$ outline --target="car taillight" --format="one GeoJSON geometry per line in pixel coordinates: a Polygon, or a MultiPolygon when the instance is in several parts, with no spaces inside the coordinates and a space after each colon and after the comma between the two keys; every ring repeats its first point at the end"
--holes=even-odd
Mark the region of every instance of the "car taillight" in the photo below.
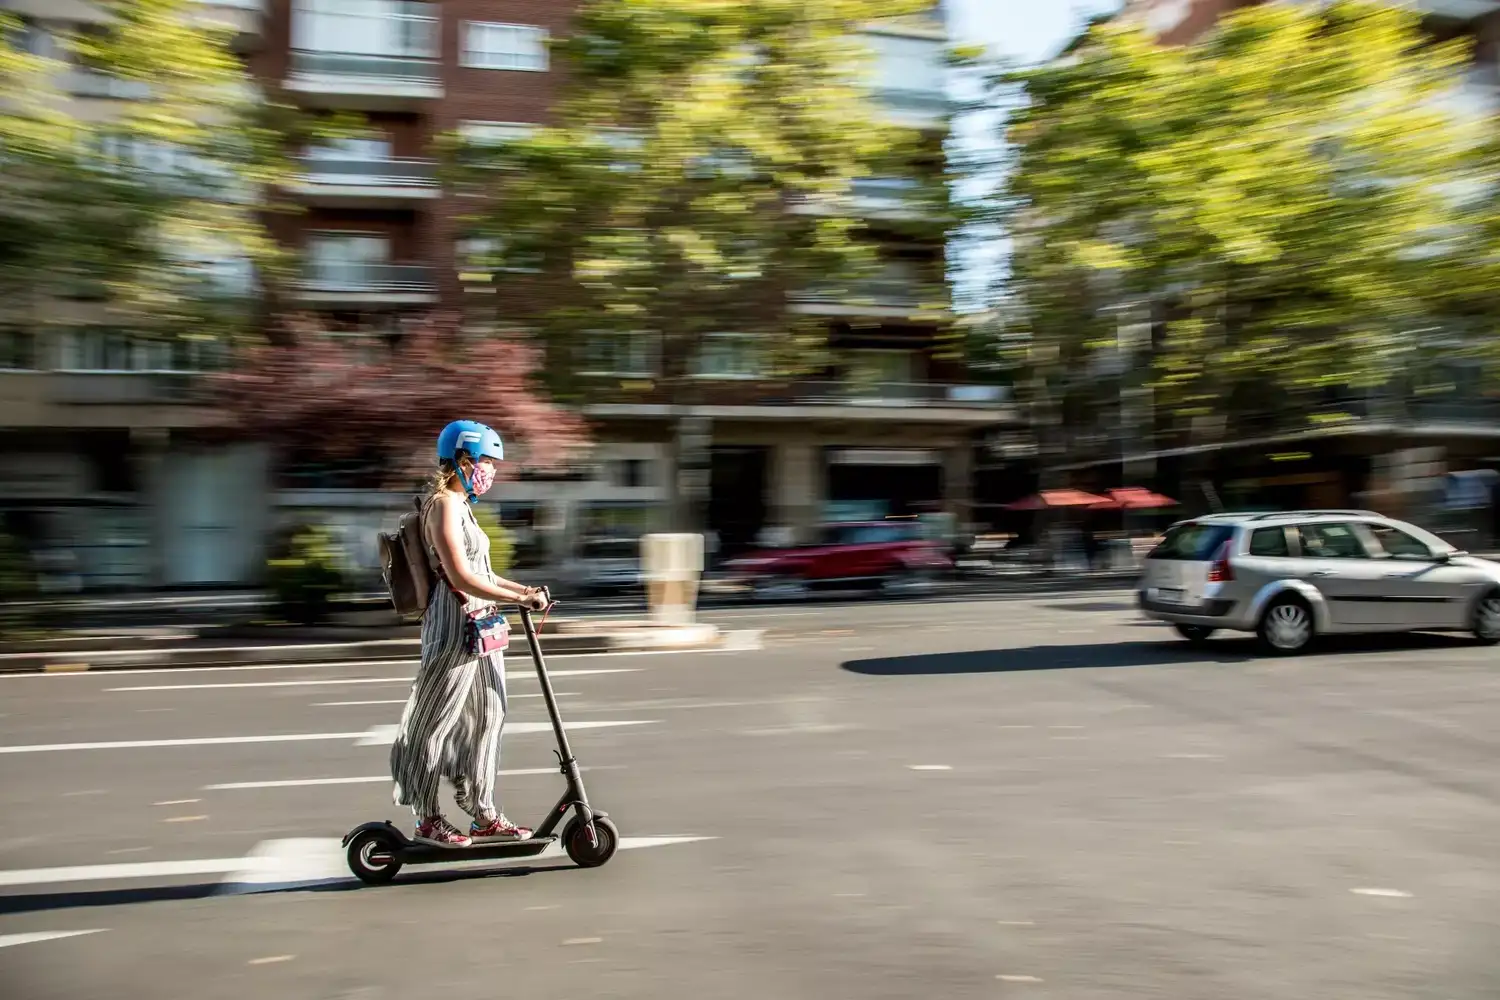
{"type": "Polygon", "coordinates": [[[1234,581],[1234,573],[1229,559],[1230,549],[1230,542],[1226,540],[1220,547],[1217,552],[1208,573],[1207,581],[1211,583],[1220,583],[1234,581]]]}

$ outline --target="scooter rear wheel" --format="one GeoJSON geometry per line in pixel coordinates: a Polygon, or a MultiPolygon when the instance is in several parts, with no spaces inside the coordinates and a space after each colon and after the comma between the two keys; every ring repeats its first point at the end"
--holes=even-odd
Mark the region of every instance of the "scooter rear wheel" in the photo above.
{"type": "Polygon", "coordinates": [[[398,845],[389,837],[376,831],[366,831],[353,838],[347,848],[347,862],[352,873],[364,884],[385,884],[390,882],[403,867],[398,854],[398,845]]]}
{"type": "Polygon", "coordinates": [[[598,843],[591,843],[587,827],[576,815],[567,824],[562,837],[564,848],[569,858],[580,867],[589,868],[601,866],[611,859],[618,847],[619,841],[618,830],[610,819],[597,817],[593,820],[598,843]]]}

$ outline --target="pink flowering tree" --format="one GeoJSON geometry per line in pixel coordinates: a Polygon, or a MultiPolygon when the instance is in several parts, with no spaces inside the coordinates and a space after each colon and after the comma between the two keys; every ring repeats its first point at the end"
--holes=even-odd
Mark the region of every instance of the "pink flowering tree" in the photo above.
{"type": "Polygon", "coordinates": [[[588,444],[587,426],[579,416],[547,401],[537,383],[541,354],[522,334],[478,336],[462,330],[455,316],[431,316],[392,342],[376,336],[331,335],[305,316],[287,319],[274,342],[242,349],[229,371],[214,377],[214,395],[235,435],[273,442],[285,455],[331,463],[363,462],[380,470],[381,487],[402,488],[433,471],[435,438],[447,422],[467,417],[493,426],[505,440],[507,457],[500,476],[512,475],[518,467],[554,469],[574,459],[588,444]]]}

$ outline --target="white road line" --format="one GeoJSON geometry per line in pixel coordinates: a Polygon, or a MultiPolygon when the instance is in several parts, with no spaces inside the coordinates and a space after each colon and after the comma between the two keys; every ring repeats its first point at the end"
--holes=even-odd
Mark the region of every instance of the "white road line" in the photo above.
{"type": "Polygon", "coordinates": [[[952,771],[951,765],[908,765],[909,769],[915,771],[952,771]]]}
{"type": "MultiPolygon", "coordinates": [[[[341,841],[333,838],[297,838],[262,842],[246,857],[244,867],[228,873],[221,882],[221,891],[228,894],[263,892],[283,888],[353,881],[341,841]]],[[[718,839],[714,837],[689,835],[621,837],[618,850],[626,850],[668,846],[718,839]]],[[[455,849],[453,862],[444,864],[443,869],[493,868],[505,863],[496,859],[464,860],[462,849],[455,849]]],[[[554,843],[541,853],[525,860],[534,862],[565,856],[561,846],[554,843]]]]}
{"type": "Polygon", "coordinates": [[[225,873],[235,871],[244,865],[245,858],[223,858],[182,861],[162,861],[45,868],[40,869],[0,871],[0,886],[15,886],[103,880],[148,878],[225,873]]]}
{"type": "MultiPolygon", "coordinates": [[[[656,724],[661,720],[589,720],[567,723],[564,728],[569,732],[576,730],[597,729],[656,724]]],[[[372,727],[360,736],[356,746],[381,746],[390,745],[394,740],[399,727],[395,725],[382,725],[372,727]]],[[[552,733],[551,722],[526,722],[514,723],[506,722],[504,729],[505,735],[517,735],[539,733],[552,733]]]]}
{"type": "MultiPolygon", "coordinates": [[[[339,707],[385,705],[405,705],[408,699],[395,699],[391,700],[363,700],[310,703],[311,707],[339,707]]],[[[508,694],[508,700],[542,698],[540,691],[535,693],[515,694],[508,694]]],[[[555,697],[563,697],[576,696],[578,692],[554,692],[555,697]]]]}
{"type": "MultiPolygon", "coordinates": [[[[412,683],[414,677],[410,675],[392,677],[324,679],[281,681],[210,683],[164,685],[142,685],[105,688],[107,693],[229,689],[272,688],[374,684],[412,683]]],[[[595,669],[550,671],[550,677],[576,677],[640,672],[638,668],[595,669]]],[[[507,681],[526,679],[535,679],[535,673],[507,673],[507,681]]]]}
{"type": "MultiPolygon", "coordinates": [[[[268,886],[335,880],[351,880],[340,838],[294,838],[261,842],[245,857],[75,866],[20,870],[0,870],[0,886],[28,886],[78,882],[146,879],[199,875],[227,876],[225,884],[268,886]]],[[[620,850],[641,849],[713,840],[717,837],[693,835],[622,836],[620,850]]],[[[454,850],[456,864],[495,866],[495,859],[463,862],[461,849],[454,850]]],[[[563,852],[555,844],[541,858],[553,857],[563,852]]]]}
{"type": "Polygon", "coordinates": [[[108,929],[89,929],[85,930],[55,931],[34,932],[0,936],[0,948],[93,934],[104,932],[108,929]]]}
{"type": "MultiPolygon", "coordinates": [[[[374,727],[362,732],[291,734],[97,742],[11,746],[0,746],[0,754],[16,754],[69,751],[150,748],[346,740],[355,742],[356,746],[387,745],[394,740],[397,726],[374,727]]],[[[659,720],[600,720],[570,723],[566,727],[569,731],[576,730],[651,724],[659,720]]],[[[511,723],[506,726],[506,733],[516,735],[551,731],[551,723],[511,723]]]]}
{"type": "MultiPolygon", "coordinates": [[[[419,660],[412,658],[361,661],[337,660],[297,663],[246,664],[229,665],[128,668],[103,671],[79,671],[46,673],[32,672],[0,673],[0,682],[40,678],[53,679],[63,677],[97,677],[104,673],[116,676],[282,670],[304,670],[338,668],[345,669],[352,668],[418,666],[419,660]]],[[[547,655],[547,663],[552,663],[584,659],[607,658],[723,655],[751,651],[730,646],[708,649],[666,649],[557,654],[547,655]]],[[[556,676],[561,672],[553,670],[552,675],[556,676]]]]}
{"type": "MultiPolygon", "coordinates": [[[[390,783],[393,779],[387,774],[368,776],[296,779],[222,783],[203,786],[203,791],[240,790],[373,783],[390,783]]],[[[553,774],[560,773],[557,767],[502,770],[496,773],[501,777],[553,774]]],[[[582,771],[588,772],[597,768],[583,767],[582,771]]],[[[617,769],[617,767],[607,767],[603,769],[617,769]]]]}

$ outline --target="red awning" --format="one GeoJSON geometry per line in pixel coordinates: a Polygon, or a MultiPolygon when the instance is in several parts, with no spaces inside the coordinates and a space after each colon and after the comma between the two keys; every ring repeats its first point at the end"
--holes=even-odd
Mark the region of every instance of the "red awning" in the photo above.
{"type": "Polygon", "coordinates": [[[1177,501],[1144,488],[1136,487],[1125,487],[1108,491],[1115,505],[1120,508],[1140,510],[1164,508],[1178,506],[1177,501]]]}
{"type": "Polygon", "coordinates": [[[1047,490],[1008,505],[1005,509],[1023,511],[1056,508],[1110,508],[1116,506],[1116,502],[1109,498],[1074,489],[1047,490]]]}

